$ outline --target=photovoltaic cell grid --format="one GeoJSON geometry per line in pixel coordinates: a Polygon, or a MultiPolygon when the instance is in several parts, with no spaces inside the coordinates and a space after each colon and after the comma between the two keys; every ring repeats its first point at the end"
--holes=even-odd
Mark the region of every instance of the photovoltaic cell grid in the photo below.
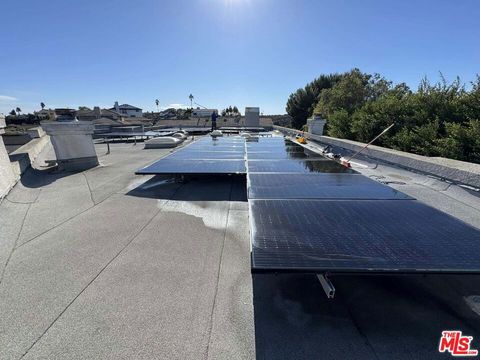
{"type": "Polygon", "coordinates": [[[144,168],[137,171],[136,174],[188,174],[192,175],[215,174],[246,174],[245,159],[245,149],[244,140],[240,138],[222,138],[214,139],[210,138],[203,138],[176,151],[154,163],[144,168]]]}
{"type": "Polygon", "coordinates": [[[411,197],[390,187],[378,183],[362,175],[358,174],[327,173],[309,174],[276,174],[276,175],[261,173],[248,173],[248,199],[373,199],[412,199],[411,197]]]}
{"type": "Polygon", "coordinates": [[[170,174],[188,174],[192,175],[213,174],[245,174],[245,160],[182,160],[166,158],[137,171],[136,174],[147,175],[170,174]]]}
{"type": "MultiPolygon", "coordinates": [[[[248,173],[356,173],[354,170],[345,167],[333,161],[323,158],[325,159],[311,160],[306,159],[304,160],[297,159],[259,160],[249,160],[247,163],[247,169],[248,173]]],[[[272,174],[273,177],[277,175],[272,174]]]]}
{"type": "Polygon", "coordinates": [[[286,150],[291,144],[278,141],[270,143],[265,139],[257,143],[247,144],[248,193],[250,209],[252,256],[252,272],[334,272],[367,273],[371,272],[406,273],[446,272],[451,273],[480,272],[480,231],[450,216],[419,202],[404,194],[361,175],[332,161],[294,155],[286,150]]]}
{"type": "Polygon", "coordinates": [[[480,231],[454,218],[415,200],[400,200],[396,201],[382,200],[343,201],[335,200],[250,200],[250,207],[252,226],[252,271],[297,272],[390,272],[414,272],[480,273],[480,231]]]}

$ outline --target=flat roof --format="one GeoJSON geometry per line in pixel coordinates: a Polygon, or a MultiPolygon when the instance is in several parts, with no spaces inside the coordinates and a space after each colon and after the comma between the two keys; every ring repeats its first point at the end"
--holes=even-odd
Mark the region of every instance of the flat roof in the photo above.
{"type": "MultiPolygon", "coordinates": [[[[386,358],[436,358],[442,329],[457,329],[474,338],[474,348],[480,335],[480,277],[472,275],[382,276],[338,276],[333,279],[337,292],[336,299],[328,300],[315,276],[306,274],[250,274],[249,222],[245,180],[238,177],[203,177],[179,183],[166,176],[135,176],[134,171],[170,153],[169,149],[143,149],[142,144],[114,143],[108,156],[106,144],[95,144],[101,166],[79,173],[61,173],[50,170],[44,161],[55,158],[52,149],[48,147],[0,205],[0,312],[0,358],[110,358],[141,359],[164,358],[250,359],[255,358],[336,359],[350,356],[359,359],[386,358]]],[[[480,229],[480,203],[477,192],[383,163],[370,163],[365,158],[357,171],[468,223],[480,229]]]]}

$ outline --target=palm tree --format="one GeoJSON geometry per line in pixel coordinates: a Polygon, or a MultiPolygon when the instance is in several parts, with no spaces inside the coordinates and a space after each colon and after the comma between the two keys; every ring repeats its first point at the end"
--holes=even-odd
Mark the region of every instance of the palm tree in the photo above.
{"type": "Polygon", "coordinates": [[[12,109],[9,114],[13,116],[17,116],[16,115],[15,109],[12,109]]]}
{"type": "Polygon", "coordinates": [[[157,99],[156,98],[155,103],[157,108],[157,112],[159,112],[159,100],[157,99]]]}
{"type": "Polygon", "coordinates": [[[45,105],[42,101],[40,104],[42,111],[45,107],[45,105]]]}
{"type": "Polygon", "coordinates": [[[16,113],[20,115],[20,114],[22,111],[18,106],[16,109],[16,113]]]}
{"type": "Polygon", "coordinates": [[[193,103],[192,105],[194,97],[191,93],[189,96],[189,97],[191,104],[191,109],[193,109],[193,103]]]}

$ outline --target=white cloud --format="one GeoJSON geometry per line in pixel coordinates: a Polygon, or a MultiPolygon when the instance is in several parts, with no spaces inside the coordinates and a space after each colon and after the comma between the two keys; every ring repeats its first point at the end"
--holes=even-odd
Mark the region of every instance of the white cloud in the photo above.
{"type": "Polygon", "coordinates": [[[0,95],[0,102],[4,102],[17,101],[18,99],[14,97],[5,95],[0,95]]]}

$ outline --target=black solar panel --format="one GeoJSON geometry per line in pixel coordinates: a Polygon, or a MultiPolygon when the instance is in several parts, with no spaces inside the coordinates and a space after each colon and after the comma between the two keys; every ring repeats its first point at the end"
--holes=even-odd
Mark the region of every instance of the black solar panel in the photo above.
{"type": "Polygon", "coordinates": [[[480,273],[480,231],[448,215],[415,200],[366,200],[358,201],[344,200],[250,200],[252,255],[252,271],[293,272],[385,272],[422,273],[435,272],[457,273],[468,272],[480,273]]]}
{"type": "Polygon", "coordinates": [[[196,143],[202,143],[223,144],[244,144],[244,139],[239,137],[221,137],[215,138],[209,137],[205,137],[196,141],[196,143]]]}
{"type": "Polygon", "coordinates": [[[244,152],[234,152],[212,151],[195,151],[189,150],[191,151],[179,151],[171,154],[168,158],[169,160],[173,159],[194,160],[199,160],[206,159],[204,160],[219,159],[229,159],[244,160],[244,152]]]}
{"type": "Polygon", "coordinates": [[[243,174],[246,172],[244,160],[188,160],[170,159],[166,158],[158,161],[151,165],[137,171],[136,174],[142,175],[161,174],[243,174]]]}
{"type": "Polygon", "coordinates": [[[257,146],[253,147],[251,146],[247,146],[246,148],[248,152],[270,151],[277,151],[277,150],[285,152],[303,152],[307,149],[299,145],[287,145],[279,144],[281,145],[269,146],[257,146]]]}
{"type": "Polygon", "coordinates": [[[248,195],[249,199],[372,199],[412,199],[411,197],[390,187],[383,185],[364,176],[359,174],[331,173],[303,174],[280,174],[250,173],[248,176],[248,195]]]}
{"type": "Polygon", "coordinates": [[[228,146],[224,145],[218,146],[204,145],[201,145],[197,146],[189,146],[184,149],[199,151],[222,151],[239,152],[244,153],[245,151],[244,147],[236,146],[228,146]]]}
{"type": "Polygon", "coordinates": [[[292,142],[278,141],[274,141],[270,140],[270,138],[264,138],[269,140],[264,141],[252,142],[251,141],[247,142],[246,143],[246,147],[253,150],[253,149],[265,147],[281,147],[288,146],[293,144],[292,142]]]}
{"type": "Polygon", "coordinates": [[[256,160],[248,161],[247,167],[249,173],[256,173],[260,172],[271,173],[357,173],[353,170],[345,167],[337,163],[327,159],[311,160],[299,160],[289,159],[287,160],[256,160]]]}
{"type": "Polygon", "coordinates": [[[274,151],[268,152],[248,152],[248,159],[251,160],[275,159],[298,159],[319,158],[323,158],[321,155],[315,154],[310,155],[303,152],[296,152],[274,151]]]}

